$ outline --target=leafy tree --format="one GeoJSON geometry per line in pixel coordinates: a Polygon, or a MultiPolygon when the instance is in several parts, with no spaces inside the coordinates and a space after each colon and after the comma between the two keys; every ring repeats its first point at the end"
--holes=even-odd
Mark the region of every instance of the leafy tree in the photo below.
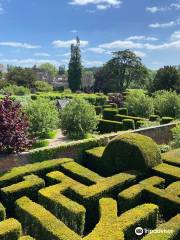
{"type": "Polygon", "coordinates": [[[0,152],[4,152],[8,153],[15,152],[20,152],[25,150],[30,147],[32,142],[29,138],[28,132],[29,124],[27,116],[23,113],[20,103],[14,101],[8,97],[5,97],[4,99],[0,101],[0,152]]]}
{"type": "Polygon", "coordinates": [[[14,95],[21,96],[30,94],[30,90],[27,88],[23,86],[11,85],[9,85],[3,88],[3,92],[8,95],[14,95]]]}
{"type": "Polygon", "coordinates": [[[48,82],[40,81],[36,81],[35,83],[35,87],[37,91],[42,92],[49,92],[53,91],[53,86],[52,85],[47,83],[48,82]]]}
{"type": "Polygon", "coordinates": [[[25,110],[29,118],[30,124],[30,128],[29,130],[32,136],[38,137],[42,137],[46,136],[49,131],[57,129],[59,126],[59,114],[55,106],[54,102],[51,102],[47,99],[42,98],[38,98],[37,100],[29,102],[27,106],[26,105],[25,110]]]}
{"type": "Polygon", "coordinates": [[[143,117],[149,117],[152,113],[153,115],[154,110],[153,99],[145,94],[143,90],[133,90],[129,91],[126,97],[125,103],[125,107],[128,109],[128,113],[131,115],[143,117]]]}
{"type": "Polygon", "coordinates": [[[115,52],[113,54],[113,58],[105,64],[101,70],[95,75],[97,81],[97,77],[99,78],[98,82],[98,85],[96,80],[95,88],[97,84],[103,91],[118,92],[122,92],[126,90],[134,80],[134,82],[142,80],[147,73],[146,69],[141,62],[141,59],[134,53],[129,50],[123,50],[125,51],[121,51],[115,52]]]}
{"type": "Polygon", "coordinates": [[[80,40],[77,36],[76,43],[77,44],[72,44],[71,47],[71,56],[69,64],[68,75],[68,80],[70,89],[74,92],[78,90],[80,90],[81,85],[82,73],[81,59],[80,44],[80,40]]]}
{"type": "Polygon", "coordinates": [[[163,117],[180,117],[180,95],[179,95],[174,91],[175,92],[162,90],[154,93],[154,102],[155,110],[157,114],[163,117]]]}
{"type": "Polygon", "coordinates": [[[23,86],[28,88],[32,88],[34,84],[35,81],[37,81],[37,77],[36,76],[33,72],[32,69],[28,68],[14,67],[9,67],[8,69],[8,73],[6,75],[6,80],[8,83],[15,84],[19,86],[23,86]]]}
{"type": "Polygon", "coordinates": [[[161,68],[158,70],[154,80],[154,89],[155,91],[160,90],[180,90],[180,75],[175,67],[171,66],[163,66],[165,67],[161,68]]]}
{"type": "Polygon", "coordinates": [[[58,73],[60,75],[64,75],[66,71],[65,68],[65,66],[59,66],[58,73]]]}
{"type": "Polygon", "coordinates": [[[57,76],[58,72],[57,68],[55,68],[57,67],[52,64],[48,63],[43,63],[45,64],[42,64],[38,67],[41,69],[43,69],[47,71],[51,77],[51,78],[55,78],[53,77],[57,76]]]}
{"type": "Polygon", "coordinates": [[[61,122],[63,131],[71,137],[74,138],[80,139],[85,137],[88,133],[92,133],[96,128],[97,124],[95,108],[83,99],[81,98],[75,98],[64,108],[61,114],[61,122]]]}

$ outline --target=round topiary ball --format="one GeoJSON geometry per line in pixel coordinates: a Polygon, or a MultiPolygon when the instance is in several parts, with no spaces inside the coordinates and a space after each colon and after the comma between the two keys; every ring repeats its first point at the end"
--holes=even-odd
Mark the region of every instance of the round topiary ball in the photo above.
{"type": "Polygon", "coordinates": [[[136,170],[145,171],[154,167],[162,162],[160,152],[158,147],[156,143],[149,137],[143,135],[132,133],[125,133],[114,138],[106,147],[101,160],[102,162],[102,166],[107,176],[123,171],[132,170],[136,170]]]}

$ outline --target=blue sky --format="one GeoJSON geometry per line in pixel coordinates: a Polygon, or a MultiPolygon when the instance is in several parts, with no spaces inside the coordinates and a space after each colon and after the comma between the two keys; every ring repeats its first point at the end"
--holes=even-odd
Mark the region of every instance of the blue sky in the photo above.
{"type": "Polygon", "coordinates": [[[82,57],[84,66],[99,66],[111,58],[113,51],[126,49],[130,49],[139,55],[144,63],[150,68],[155,69],[165,65],[180,65],[180,0],[87,0],[4,0],[0,0],[0,63],[27,66],[49,62],[53,63],[57,65],[67,64],[69,60],[69,51],[70,45],[78,34],[81,40],[82,57]]]}

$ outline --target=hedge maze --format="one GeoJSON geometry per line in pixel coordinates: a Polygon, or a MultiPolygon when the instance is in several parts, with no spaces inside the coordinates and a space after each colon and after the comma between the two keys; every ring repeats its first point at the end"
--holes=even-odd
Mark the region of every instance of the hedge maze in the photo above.
{"type": "MultiPolygon", "coordinates": [[[[180,170],[178,166],[179,159],[177,158],[173,161],[159,162],[147,171],[134,170],[132,169],[111,174],[105,176],[89,169],[71,159],[64,158],[36,163],[14,168],[0,176],[0,240],[110,240],[132,240],[136,239],[153,240],[180,240],[180,216],[179,212],[180,204],[180,170]],[[143,233],[138,235],[134,232],[137,227],[143,228],[143,233]],[[149,230],[155,229],[153,233],[147,232],[149,230]]],[[[137,150],[133,158],[139,157],[137,150]]],[[[161,158],[166,160],[166,155],[161,158]]],[[[92,161],[88,157],[86,161],[92,161]]],[[[130,140],[126,136],[126,141],[130,140]]],[[[123,137],[120,141],[124,141],[123,137]]]]}

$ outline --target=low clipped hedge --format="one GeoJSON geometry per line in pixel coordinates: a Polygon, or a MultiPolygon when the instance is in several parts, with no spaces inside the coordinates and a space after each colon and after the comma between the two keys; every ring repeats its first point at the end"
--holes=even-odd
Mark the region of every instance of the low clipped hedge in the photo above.
{"type": "Polygon", "coordinates": [[[0,204],[0,221],[3,221],[6,217],[6,211],[3,205],[2,204],[1,202],[0,204]]]}
{"type": "Polygon", "coordinates": [[[20,240],[36,240],[30,236],[24,236],[20,238],[18,239],[20,240]]]}
{"type": "Polygon", "coordinates": [[[135,129],[135,125],[134,120],[130,119],[125,119],[122,121],[123,125],[123,130],[134,130],[135,129]]]}
{"type": "Polygon", "coordinates": [[[137,121],[145,121],[146,119],[138,117],[124,115],[118,114],[116,115],[114,115],[113,120],[122,122],[124,119],[129,119],[134,120],[135,124],[136,124],[137,121]]]}
{"type": "Polygon", "coordinates": [[[160,118],[160,116],[158,115],[152,115],[149,117],[149,121],[158,121],[160,118]]]}
{"type": "Polygon", "coordinates": [[[98,130],[101,134],[106,133],[115,132],[122,131],[123,129],[123,123],[115,121],[107,120],[99,120],[98,129],[98,130]]]}
{"type": "Polygon", "coordinates": [[[105,171],[107,175],[111,175],[119,172],[128,170],[133,169],[146,171],[154,167],[162,162],[159,149],[156,143],[149,137],[134,133],[125,133],[116,137],[108,144],[103,153],[101,164],[102,164],[101,168],[105,171]]]}
{"type": "Polygon", "coordinates": [[[139,120],[141,121],[137,121],[136,124],[136,128],[138,129],[142,127],[144,125],[145,121],[139,120]]]}
{"type": "Polygon", "coordinates": [[[180,148],[178,148],[167,152],[163,154],[162,155],[163,162],[167,163],[171,165],[173,165],[179,167],[180,167],[180,148]]]}
{"type": "Polygon", "coordinates": [[[166,124],[167,124],[173,121],[174,119],[170,117],[162,117],[161,122],[160,121],[161,125],[166,124]]]}
{"type": "Polygon", "coordinates": [[[37,193],[41,188],[45,187],[45,183],[43,179],[38,177],[34,175],[24,176],[24,181],[19,182],[9,186],[0,189],[1,198],[3,202],[8,208],[10,210],[12,210],[14,206],[14,202],[19,198],[25,195],[35,200],[37,197],[37,193]]]}
{"type": "Polygon", "coordinates": [[[122,115],[128,115],[128,109],[126,108],[119,108],[119,114],[122,115]]]}
{"type": "Polygon", "coordinates": [[[64,223],[59,220],[51,213],[40,205],[36,203],[31,201],[30,199],[26,197],[22,197],[16,201],[16,215],[17,217],[20,221],[25,229],[26,229],[27,233],[40,240],[50,239],[61,240],[81,240],[81,237],[67,227],[64,223]]]}
{"type": "Polygon", "coordinates": [[[72,159],[62,158],[63,159],[58,159],[41,162],[36,163],[32,164],[28,164],[24,166],[12,168],[10,171],[6,172],[0,176],[0,186],[1,188],[7,186],[11,184],[14,184],[22,180],[22,176],[23,177],[26,175],[35,174],[41,177],[44,177],[48,172],[56,170],[59,170],[61,165],[64,163],[68,162],[73,161],[72,159]]]}
{"type": "Polygon", "coordinates": [[[114,116],[118,113],[118,109],[108,108],[109,109],[105,108],[103,112],[103,119],[108,120],[114,120],[114,116]]]}
{"type": "Polygon", "coordinates": [[[86,209],[81,205],[74,201],[73,201],[62,194],[62,193],[72,184],[67,181],[64,185],[63,187],[59,184],[42,189],[39,192],[38,202],[47,209],[51,212],[71,229],[75,232],[80,235],[83,235],[85,223],[85,219],[86,209]]]}
{"type": "Polygon", "coordinates": [[[168,222],[160,224],[154,231],[154,234],[153,232],[146,235],[143,239],[144,240],[178,240],[180,236],[179,230],[180,228],[180,213],[169,220],[168,222]]]}
{"type": "Polygon", "coordinates": [[[95,110],[97,115],[100,115],[102,112],[102,107],[100,106],[95,106],[95,110]]]}
{"type": "Polygon", "coordinates": [[[22,231],[21,224],[16,220],[12,218],[10,218],[1,222],[0,223],[0,239],[5,240],[18,240],[22,233],[22,231]]]}

